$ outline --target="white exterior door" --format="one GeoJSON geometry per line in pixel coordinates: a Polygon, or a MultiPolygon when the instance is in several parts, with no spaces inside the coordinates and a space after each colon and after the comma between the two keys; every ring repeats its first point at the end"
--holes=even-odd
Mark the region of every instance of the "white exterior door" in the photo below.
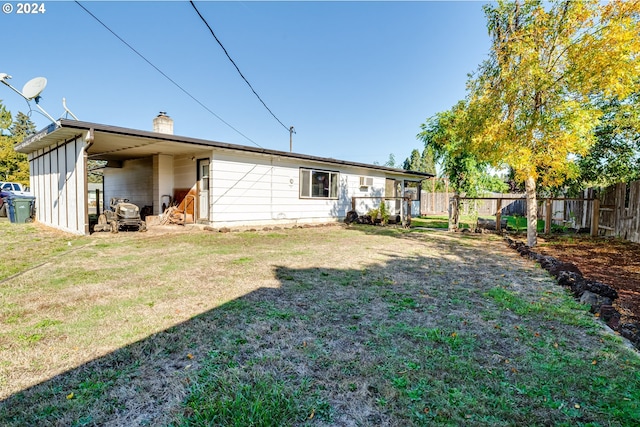
{"type": "Polygon", "coordinates": [[[197,216],[198,220],[202,220],[209,221],[209,194],[210,186],[209,188],[210,170],[209,171],[210,163],[209,159],[200,159],[198,162],[198,187],[199,191],[198,200],[199,201],[198,208],[198,214],[197,216]]]}

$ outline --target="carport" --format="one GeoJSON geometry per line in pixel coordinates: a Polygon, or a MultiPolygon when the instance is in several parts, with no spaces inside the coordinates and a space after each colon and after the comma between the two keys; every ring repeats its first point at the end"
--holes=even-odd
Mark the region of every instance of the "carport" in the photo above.
{"type": "Polygon", "coordinates": [[[88,160],[106,160],[103,199],[107,207],[110,197],[123,197],[140,206],[152,206],[153,214],[161,214],[162,197],[166,195],[174,196],[176,189],[183,189],[181,193],[196,191],[198,177],[197,164],[210,158],[214,142],[178,137],[168,134],[140,131],[73,120],[60,120],[58,127],[52,124],[15,147],[16,151],[27,154],[30,165],[30,185],[36,198],[37,221],[76,234],[89,234],[89,213],[88,198],[88,160]]]}

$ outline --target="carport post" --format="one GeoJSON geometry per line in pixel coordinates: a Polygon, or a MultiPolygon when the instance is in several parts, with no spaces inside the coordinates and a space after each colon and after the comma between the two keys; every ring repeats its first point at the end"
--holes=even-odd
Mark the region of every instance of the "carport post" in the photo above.
{"type": "MultiPolygon", "coordinates": [[[[83,193],[84,207],[83,212],[84,232],[85,236],[90,234],[89,212],[88,193],[89,195],[88,174],[88,152],[89,148],[93,145],[94,141],[94,132],[92,127],[87,134],[84,141],[85,143],[84,147],[82,147],[82,158],[83,162],[82,166],[83,172],[82,176],[83,180],[83,193]]],[[[76,186],[76,193],[78,189],[76,186]]]]}

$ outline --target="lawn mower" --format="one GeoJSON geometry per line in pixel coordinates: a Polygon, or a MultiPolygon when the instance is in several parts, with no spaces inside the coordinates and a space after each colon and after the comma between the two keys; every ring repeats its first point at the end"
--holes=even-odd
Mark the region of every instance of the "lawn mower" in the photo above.
{"type": "Polygon", "coordinates": [[[98,216],[98,222],[94,227],[94,232],[103,231],[110,231],[117,234],[120,230],[129,230],[146,231],[146,223],[141,219],[139,206],[129,203],[128,199],[113,197],[110,201],[110,210],[105,210],[103,214],[98,216]]]}

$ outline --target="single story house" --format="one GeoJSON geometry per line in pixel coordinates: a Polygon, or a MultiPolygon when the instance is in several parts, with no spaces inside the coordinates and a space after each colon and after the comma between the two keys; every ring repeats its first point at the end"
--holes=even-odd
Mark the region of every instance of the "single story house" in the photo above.
{"type": "Polygon", "coordinates": [[[413,193],[412,213],[419,214],[419,182],[432,176],[425,173],[320,157],[173,135],[173,121],[162,112],[154,121],[153,132],[79,121],[63,119],[28,138],[15,147],[16,151],[27,154],[30,166],[30,186],[36,198],[36,214],[38,222],[75,234],[90,234],[90,215],[97,212],[90,205],[88,174],[88,160],[106,161],[101,199],[107,208],[111,197],[126,198],[155,215],[161,215],[170,203],[178,203],[191,214],[194,222],[221,227],[316,223],[343,220],[354,204],[360,214],[379,204],[384,197],[391,212],[400,214],[403,209],[402,197],[413,193]]]}

